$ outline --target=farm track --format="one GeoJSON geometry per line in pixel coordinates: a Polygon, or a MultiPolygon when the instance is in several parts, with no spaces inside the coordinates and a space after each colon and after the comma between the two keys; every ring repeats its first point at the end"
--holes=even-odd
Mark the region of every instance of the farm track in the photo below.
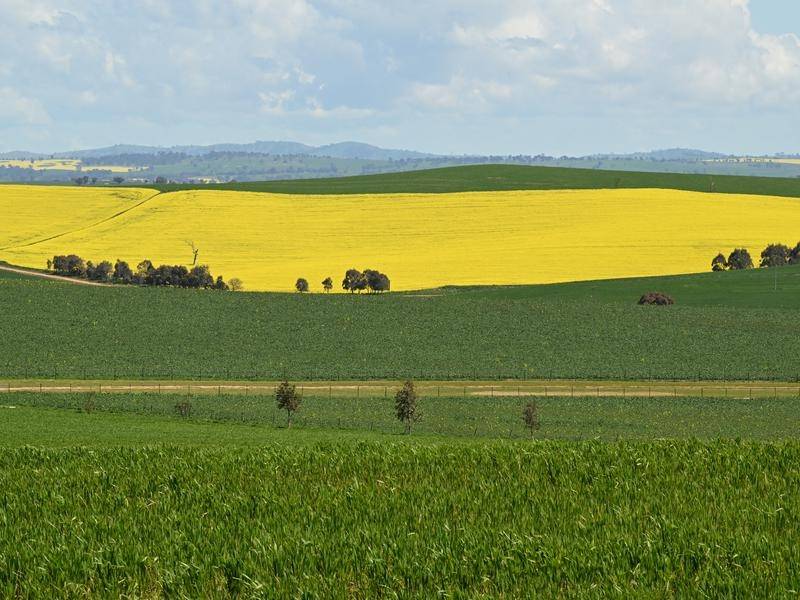
{"type": "MultiPolygon", "coordinates": [[[[679,397],[748,399],[775,398],[800,399],[800,384],[784,382],[668,382],[616,381],[612,382],[570,381],[463,381],[459,382],[417,382],[419,395],[430,397],[552,397],[606,397],[661,398],[679,397]]],[[[8,380],[0,382],[0,393],[28,392],[33,393],[145,393],[223,395],[272,395],[278,382],[149,381],[91,380],[8,380]]],[[[340,398],[357,397],[390,397],[399,386],[397,381],[342,382],[318,382],[295,382],[302,393],[312,396],[324,396],[340,398]]]]}
{"type": "Polygon", "coordinates": [[[0,271],[2,271],[50,280],[81,285],[97,286],[102,287],[111,287],[113,284],[107,284],[91,281],[75,278],[66,277],[37,271],[3,265],[0,265],[0,271]]]}

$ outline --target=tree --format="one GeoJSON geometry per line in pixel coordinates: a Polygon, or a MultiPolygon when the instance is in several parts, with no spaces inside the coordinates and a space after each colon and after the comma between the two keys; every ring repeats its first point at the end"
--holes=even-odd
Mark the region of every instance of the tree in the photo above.
{"type": "Polygon", "coordinates": [[[535,430],[540,430],[540,422],[537,404],[535,401],[529,401],[523,410],[523,420],[530,433],[530,437],[533,438],[535,430]]]}
{"type": "Polygon", "coordinates": [[[321,282],[325,292],[327,293],[331,291],[333,287],[333,282],[331,278],[332,277],[327,277],[321,282]]]}
{"type": "Polygon", "coordinates": [[[143,284],[150,284],[155,271],[153,264],[150,260],[146,259],[138,263],[135,277],[137,282],[143,284]]]}
{"type": "Polygon", "coordinates": [[[309,291],[309,285],[307,280],[303,278],[298,278],[296,282],[295,287],[296,291],[300,293],[304,293],[309,291]]]}
{"type": "Polygon", "coordinates": [[[800,242],[798,242],[796,246],[790,251],[789,260],[789,264],[800,264],[800,242]]]}
{"type": "Polygon", "coordinates": [[[741,270],[753,268],[753,261],[747,249],[741,248],[737,248],[730,254],[727,261],[729,270],[741,270]]]}
{"type": "Polygon", "coordinates": [[[342,284],[343,289],[352,293],[366,289],[367,283],[363,273],[355,269],[350,269],[346,271],[342,284]]]}
{"type": "Polygon", "coordinates": [[[399,391],[395,394],[395,412],[397,419],[403,423],[405,428],[405,434],[411,434],[412,424],[418,420],[420,416],[417,410],[417,394],[413,382],[407,380],[399,391]]]}
{"type": "Polygon", "coordinates": [[[194,241],[186,240],[186,244],[189,245],[192,251],[193,255],[193,259],[192,266],[196,265],[197,263],[198,256],[199,252],[199,250],[196,246],[194,241]]]}
{"type": "Polygon", "coordinates": [[[117,260],[114,266],[113,277],[116,282],[127,284],[132,283],[134,276],[133,272],[127,262],[117,259],[117,260]]]}
{"type": "Polygon", "coordinates": [[[241,279],[237,278],[231,278],[228,283],[230,291],[241,291],[244,289],[244,285],[241,279]]]}
{"type": "Polygon", "coordinates": [[[791,251],[786,245],[778,243],[770,244],[761,252],[760,268],[765,268],[785,266],[789,261],[791,251]]]}
{"type": "Polygon", "coordinates": [[[711,265],[712,271],[723,271],[727,269],[727,261],[722,253],[720,253],[712,260],[711,265]]]}
{"type": "Polygon", "coordinates": [[[55,257],[58,258],[63,258],[63,262],[64,268],[63,273],[69,276],[76,277],[86,277],[87,271],[87,266],[83,259],[76,255],[72,254],[65,257],[55,257]]]}
{"type": "Polygon", "coordinates": [[[210,269],[207,265],[196,265],[190,269],[182,285],[186,287],[197,288],[210,288],[214,286],[214,280],[211,274],[210,269]]]}
{"type": "Polygon", "coordinates": [[[296,386],[288,383],[288,381],[284,381],[276,388],[276,400],[278,409],[287,411],[287,428],[291,428],[293,414],[299,410],[302,399],[296,390],[296,386]]]}
{"type": "Polygon", "coordinates": [[[225,291],[229,289],[229,285],[225,283],[225,282],[222,276],[218,276],[213,286],[215,290],[225,291]]]}
{"type": "Polygon", "coordinates": [[[93,273],[89,278],[97,281],[104,282],[110,282],[114,269],[112,265],[109,261],[102,261],[94,267],[93,273]]]}
{"type": "Polygon", "coordinates": [[[115,176],[113,179],[113,182],[118,185],[123,183],[125,181],[123,177],[119,176],[115,176]]]}

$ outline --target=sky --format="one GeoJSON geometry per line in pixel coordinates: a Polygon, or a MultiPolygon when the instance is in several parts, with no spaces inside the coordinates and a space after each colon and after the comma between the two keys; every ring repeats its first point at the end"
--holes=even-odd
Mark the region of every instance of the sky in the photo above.
{"type": "Polygon", "coordinates": [[[457,154],[584,154],[687,147],[741,154],[800,153],[800,0],[420,0],[416,2],[381,0],[0,0],[0,150],[62,151],[123,143],[161,145],[288,140],[317,144],[354,140],[388,147],[457,154]]]}

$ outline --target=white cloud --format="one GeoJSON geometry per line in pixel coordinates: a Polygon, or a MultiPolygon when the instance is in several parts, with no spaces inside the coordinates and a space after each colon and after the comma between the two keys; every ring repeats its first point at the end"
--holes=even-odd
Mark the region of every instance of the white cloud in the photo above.
{"type": "MultiPolygon", "coordinates": [[[[210,131],[212,124],[239,137],[266,137],[289,129],[318,138],[325,122],[333,139],[351,139],[351,131],[392,132],[404,146],[417,146],[415,139],[431,139],[434,130],[453,143],[464,140],[463,151],[476,151],[467,140],[493,140],[498,146],[533,137],[526,128],[539,119],[590,119],[625,129],[625,117],[636,113],[645,123],[704,121],[723,109],[740,120],[783,114],[800,99],[800,42],[796,35],[767,35],[753,30],[747,0],[497,0],[438,0],[403,4],[365,0],[146,0],[134,3],[111,0],[0,0],[0,87],[28,100],[25,121],[52,115],[54,133],[64,140],[108,134],[108,124],[129,123],[141,117],[166,137],[179,126],[210,131]],[[482,116],[472,121],[466,129],[461,114],[482,116]]],[[[144,135],[144,128],[113,129],[120,141],[144,135]]],[[[647,129],[641,124],[629,127],[633,135],[647,129]]],[[[532,151],[548,150],[545,141],[532,151]]]]}
{"type": "Polygon", "coordinates": [[[50,123],[51,119],[46,110],[38,100],[24,96],[16,90],[10,87],[0,87],[0,123],[5,122],[9,125],[15,124],[14,121],[19,120],[30,125],[44,125],[50,123]]]}

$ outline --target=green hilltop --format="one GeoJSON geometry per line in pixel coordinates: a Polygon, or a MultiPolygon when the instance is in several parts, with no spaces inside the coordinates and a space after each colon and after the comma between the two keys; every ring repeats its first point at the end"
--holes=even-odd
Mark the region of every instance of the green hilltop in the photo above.
{"type": "Polygon", "coordinates": [[[740,176],[663,173],[510,165],[473,165],[430,169],[417,171],[344,177],[216,184],[181,184],[153,186],[162,191],[171,191],[189,189],[217,189],[239,191],[298,194],[424,193],[439,193],[477,191],[634,188],[656,188],[692,191],[800,197],[800,179],[740,176]]]}

